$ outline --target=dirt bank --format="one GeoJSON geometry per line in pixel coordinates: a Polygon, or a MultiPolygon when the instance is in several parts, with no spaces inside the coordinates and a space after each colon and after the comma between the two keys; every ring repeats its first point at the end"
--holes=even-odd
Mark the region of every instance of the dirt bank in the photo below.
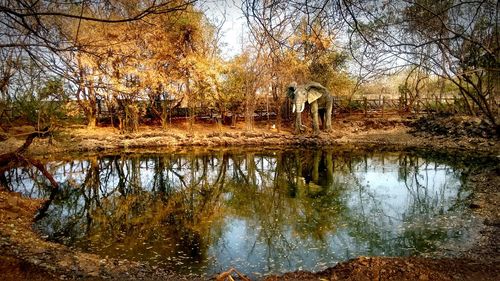
{"type": "MultiPolygon", "coordinates": [[[[444,134],[439,132],[446,132],[436,121],[433,126],[415,119],[396,117],[385,119],[362,119],[356,117],[333,121],[333,130],[329,133],[322,132],[318,135],[314,135],[310,132],[300,135],[294,135],[291,128],[285,127],[280,130],[270,128],[271,123],[257,123],[251,131],[245,130],[245,124],[242,123],[233,128],[207,123],[196,124],[191,128],[185,123],[174,124],[170,127],[165,129],[157,127],[142,127],[135,133],[121,134],[117,128],[101,127],[90,130],[80,126],[60,129],[55,134],[53,138],[36,139],[28,151],[28,155],[43,155],[58,154],[72,152],[81,152],[141,148],[197,146],[202,147],[249,146],[277,146],[298,145],[296,146],[366,144],[469,151],[473,151],[483,154],[498,155],[500,151],[500,145],[498,139],[487,134],[485,138],[476,130],[462,134],[444,134]]],[[[21,128],[12,128],[9,133],[12,137],[0,143],[0,152],[5,152],[13,150],[21,145],[24,140],[23,135],[33,130],[30,126],[21,128]]],[[[446,126],[466,127],[467,122],[459,120],[448,121],[446,126]]]]}
{"type": "MultiPolygon", "coordinates": [[[[293,135],[290,129],[274,130],[268,129],[268,124],[258,124],[252,132],[245,131],[242,125],[235,128],[219,127],[213,124],[199,124],[190,130],[182,123],[164,131],[160,128],[144,127],[137,133],[124,135],[112,128],[99,128],[95,130],[80,128],[66,128],[58,132],[53,139],[40,139],[35,141],[28,151],[28,156],[48,158],[54,155],[122,149],[195,146],[206,147],[237,146],[331,145],[418,148],[497,157],[500,153],[499,139],[482,133],[464,134],[459,136],[442,134],[433,132],[433,126],[423,129],[414,126],[415,121],[403,118],[368,120],[348,119],[335,122],[333,132],[316,135],[293,135]]],[[[125,260],[105,259],[96,255],[78,252],[62,245],[45,241],[32,231],[32,220],[43,201],[24,198],[17,194],[0,190],[0,276],[7,280],[36,280],[73,279],[96,280],[202,280],[207,278],[192,276],[183,276],[154,267],[125,260]]],[[[466,252],[458,253],[456,258],[435,259],[418,257],[406,258],[359,257],[318,273],[301,272],[289,273],[282,276],[270,276],[268,280],[450,280],[500,280],[499,236],[500,220],[500,167],[497,160],[489,169],[475,172],[468,177],[474,193],[470,206],[477,215],[485,221],[477,246],[466,252]]],[[[9,135],[21,135],[0,142],[0,152],[8,152],[23,144],[22,134],[31,128],[12,128],[9,135]]]]}

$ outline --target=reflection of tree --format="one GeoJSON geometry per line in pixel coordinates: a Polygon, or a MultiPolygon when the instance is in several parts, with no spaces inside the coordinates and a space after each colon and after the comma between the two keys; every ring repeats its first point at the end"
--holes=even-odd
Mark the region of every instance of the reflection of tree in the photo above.
{"type": "MultiPolygon", "coordinates": [[[[397,167],[398,179],[405,191],[406,196],[405,209],[398,209],[384,201],[384,197],[378,196],[379,191],[365,185],[363,181],[358,180],[354,181],[358,189],[358,208],[350,208],[351,228],[351,236],[366,243],[366,247],[374,254],[386,254],[393,255],[408,254],[418,252],[428,252],[434,249],[437,241],[445,241],[450,235],[449,229],[452,222],[445,218],[454,214],[453,206],[463,199],[460,195],[461,189],[457,189],[459,176],[458,172],[454,172],[448,166],[436,164],[435,160],[430,159],[426,160],[417,155],[403,153],[395,157],[381,155],[380,161],[391,162],[388,167],[392,166],[397,167]],[[436,179],[439,172],[443,179],[436,179]],[[449,194],[452,190],[457,194],[449,194]]],[[[370,169],[370,165],[379,166],[373,163],[364,167],[364,174],[370,169]]]]}
{"type": "Polygon", "coordinates": [[[411,201],[409,207],[403,215],[403,220],[406,226],[403,234],[398,243],[397,247],[407,248],[425,252],[435,249],[435,245],[434,241],[444,241],[450,234],[447,226],[452,223],[442,219],[443,215],[454,212],[454,206],[465,198],[460,195],[461,188],[458,192],[451,203],[449,197],[449,191],[457,184],[455,180],[459,178],[458,172],[452,171],[427,159],[423,159],[414,155],[407,155],[400,157],[404,164],[404,169],[403,180],[406,188],[411,195],[411,201]],[[429,172],[434,173],[445,170],[445,179],[441,185],[437,186],[437,184],[431,176],[429,172]]]}
{"type": "MultiPolygon", "coordinates": [[[[213,217],[217,215],[220,209],[220,198],[224,185],[224,180],[228,164],[228,155],[211,156],[207,155],[201,157],[178,155],[165,155],[148,159],[144,159],[138,156],[118,156],[102,158],[92,158],[79,164],[86,169],[81,171],[84,176],[80,183],[75,185],[67,184],[63,189],[38,225],[51,235],[54,240],[84,245],[88,243],[90,248],[108,253],[106,249],[115,250],[113,245],[117,243],[123,245],[131,255],[144,251],[152,243],[157,252],[162,250],[161,242],[166,238],[173,237],[172,243],[177,250],[167,249],[166,256],[188,249],[191,255],[202,253],[208,242],[206,233],[213,217]],[[145,175],[151,167],[153,176],[149,183],[145,175]]],[[[72,161],[71,166],[76,166],[72,161]]]]}

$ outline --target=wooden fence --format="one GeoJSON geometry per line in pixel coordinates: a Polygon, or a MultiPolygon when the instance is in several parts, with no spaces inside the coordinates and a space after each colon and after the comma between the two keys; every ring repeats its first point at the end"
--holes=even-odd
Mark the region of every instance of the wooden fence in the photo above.
{"type": "MultiPolygon", "coordinates": [[[[454,97],[438,98],[421,98],[412,102],[401,99],[390,99],[385,97],[381,97],[377,99],[370,99],[366,98],[349,100],[344,98],[336,98],[334,102],[334,114],[345,115],[357,114],[372,115],[399,114],[403,113],[422,114],[446,113],[457,114],[470,114],[471,109],[475,114],[481,114],[480,110],[477,105],[470,103],[468,105],[464,99],[454,97]]],[[[499,100],[490,100],[491,111],[498,116],[500,116],[499,104],[499,100]]]]}
{"type": "MultiPolygon", "coordinates": [[[[339,97],[334,98],[333,116],[362,115],[366,117],[392,115],[407,113],[416,114],[429,114],[440,113],[463,114],[470,114],[470,110],[477,114],[481,114],[480,109],[475,105],[471,103],[467,104],[462,98],[421,98],[412,102],[406,101],[402,99],[392,99],[384,97],[380,97],[375,99],[371,98],[350,99],[339,97]]],[[[274,119],[278,114],[282,114],[284,119],[294,118],[293,117],[289,100],[279,110],[274,106],[264,103],[256,103],[253,117],[257,120],[274,119]]],[[[215,120],[222,115],[217,108],[203,107],[195,107],[194,114],[197,119],[206,119],[215,120]]],[[[20,113],[16,113],[15,108],[9,108],[4,105],[0,107],[0,122],[4,124],[9,123],[19,117],[20,113]]],[[[186,118],[189,114],[188,108],[174,108],[168,114],[169,118],[186,118]]],[[[498,116],[500,116],[500,112],[499,108],[500,100],[491,99],[490,104],[491,111],[498,116]]],[[[244,109],[237,112],[225,111],[224,116],[234,116],[238,119],[244,118],[244,109]]],[[[98,110],[98,118],[108,118],[112,114],[105,110],[98,110]]],[[[148,116],[140,116],[144,118],[148,118],[148,116]]]]}
{"type": "MultiPolygon", "coordinates": [[[[375,99],[371,98],[350,99],[338,97],[334,99],[333,116],[363,115],[366,117],[405,114],[407,113],[414,114],[434,114],[439,113],[462,114],[470,114],[471,109],[476,114],[481,114],[480,110],[477,106],[470,104],[470,109],[463,99],[457,98],[422,98],[411,102],[400,99],[393,99],[382,97],[375,99]]],[[[254,111],[254,118],[258,120],[272,119],[276,117],[278,113],[276,108],[267,104],[257,104],[254,111]]],[[[216,117],[220,115],[216,109],[200,108],[195,108],[195,116],[200,119],[207,119],[216,117]]],[[[291,112],[291,106],[288,101],[280,110],[284,119],[290,119],[294,116],[291,112]]],[[[172,117],[181,116],[187,116],[187,109],[178,108],[176,112],[172,112],[172,117]],[[181,114],[177,113],[184,112],[181,114]]],[[[500,116],[499,104],[498,101],[491,104],[491,108],[494,113],[500,116]]],[[[235,113],[238,119],[243,118],[243,109],[240,113],[235,113]]],[[[233,113],[227,112],[231,117],[233,113]]]]}

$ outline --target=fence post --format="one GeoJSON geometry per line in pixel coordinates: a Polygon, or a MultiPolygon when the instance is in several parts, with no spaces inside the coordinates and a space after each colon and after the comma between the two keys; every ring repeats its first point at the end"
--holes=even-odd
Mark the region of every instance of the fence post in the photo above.
{"type": "Polygon", "coordinates": [[[352,114],[352,98],[351,98],[349,99],[348,100],[348,104],[349,114],[349,118],[352,114]]]}
{"type": "Polygon", "coordinates": [[[367,116],[367,99],[365,96],[363,100],[364,100],[364,114],[366,118],[367,116]]]}
{"type": "Polygon", "coordinates": [[[385,108],[385,101],[386,97],[384,95],[382,98],[382,118],[384,118],[385,108]]]}

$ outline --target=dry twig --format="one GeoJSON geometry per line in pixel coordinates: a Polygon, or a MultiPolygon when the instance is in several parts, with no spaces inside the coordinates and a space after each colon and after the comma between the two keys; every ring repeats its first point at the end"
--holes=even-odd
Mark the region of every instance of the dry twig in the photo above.
{"type": "Polygon", "coordinates": [[[234,268],[230,268],[230,269],[221,273],[217,276],[215,280],[218,281],[233,281],[235,280],[232,275],[234,273],[236,273],[239,279],[240,280],[247,281],[251,281],[249,278],[239,272],[234,268]]]}

